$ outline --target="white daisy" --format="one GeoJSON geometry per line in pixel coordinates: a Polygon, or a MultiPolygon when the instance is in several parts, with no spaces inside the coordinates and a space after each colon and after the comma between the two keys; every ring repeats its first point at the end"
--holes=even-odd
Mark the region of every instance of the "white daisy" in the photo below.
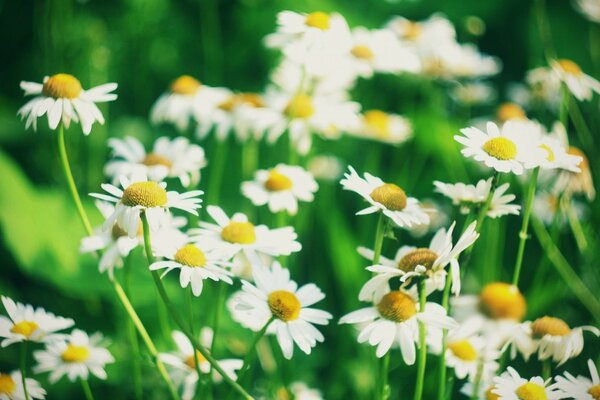
{"type": "Polygon", "coordinates": [[[600,1],[596,0],[574,0],[573,2],[578,10],[580,12],[589,20],[596,23],[600,23],[600,1]]]}
{"type": "Polygon", "coordinates": [[[72,120],[81,124],[84,135],[89,135],[94,121],[104,125],[104,117],[95,103],[114,101],[118,96],[112,92],[117,88],[117,83],[104,84],[87,90],[83,89],[79,80],[72,75],[60,73],[49,77],[44,77],[43,83],[39,83],[22,81],[20,85],[27,95],[37,95],[20,109],[17,113],[23,118],[27,118],[26,128],[33,124],[33,129],[37,130],[37,118],[47,114],[50,129],[55,130],[61,121],[68,128],[72,120]]]}
{"type": "Polygon", "coordinates": [[[527,119],[526,114],[522,107],[517,104],[510,102],[505,102],[496,107],[496,117],[497,121],[501,124],[510,120],[518,120],[522,121],[527,119]]]}
{"type": "MultiPolygon", "coordinates": [[[[198,368],[202,374],[209,374],[211,370],[211,366],[201,353],[195,350],[188,337],[180,331],[172,331],[172,337],[177,347],[177,351],[168,353],[160,353],[159,358],[169,367],[171,375],[175,384],[182,387],[182,400],[189,400],[193,399],[199,378],[196,368],[196,359],[198,362],[198,368]]],[[[236,371],[240,369],[243,364],[242,360],[236,359],[224,359],[217,361],[219,365],[231,379],[237,380],[236,371]]],[[[207,348],[211,348],[213,333],[210,328],[202,328],[200,335],[200,343],[207,348]]],[[[221,382],[223,377],[213,368],[212,377],[215,382],[221,382]]]]}
{"type": "Polygon", "coordinates": [[[600,93],[600,82],[592,77],[584,73],[578,65],[571,60],[565,59],[551,61],[551,67],[555,75],[564,83],[575,98],[581,101],[590,101],[594,92],[600,93]]]}
{"type": "Polygon", "coordinates": [[[314,284],[307,284],[298,288],[297,283],[290,279],[289,269],[283,269],[278,262],[274,262],[270,269],[262,266],[254,266],[253,273],[255,285],[242,280],[242,292],[236,295],[233,307],[233,318],[244,326],[257,331],[270,321],[266,333],[275,334],[278,342],[286,359],[292,359],[294,343],[306,354],[310,354],[312,347],[316,346],[317,342],[324,342],[324,337],[312,324],[327,325],[332,316],[327,312],[310,307],[324,298],[325,294],[314,284]]]}
{"type": "Polygon", "coordinates": [[[35,399],[44,399],[46,395],[46,392],[37,381],[31,378],[26,378],[25,381],[28,397],[26,398],[22,380],[22,376],[20,371],[14,371],[9,374],[5,373],[0,373],[0,400],[28,400],[32,398],[35,399]]]}
{"type": "Polygon", "coordinates": [[[469,105],[479,105],[488,104],[496,100],[497,96],[497,92],[493,86],[485,82],[476,81],[474,82],[458,83],[452,87],[449,93],[453,100],[460,104],[469,105]]]}
{"type": "Polygon", "coordinates": [[[111,184],[102,184],[101,187],[110,195],[94,193],[90,195],[101,200],[116,203],[115,211],[106,219],[103,225],[104,230],[112,229],[115,222],[127,233],[130,238],[135,238],[138,234],[140,215],[144,212],[152,231],[156,231],[164,225],[170,208],[177,208],[198,216],[196,209],[200,208],[201,199],[197,197],[204,193],[200,190],[189,191],[181,194],[174,191],[165,191],[166,183],[150,181],[143,175],[134,175],[130,178],[120,176],[120,183],[123,190],[111,184]]]}
{"type": "Polygon", "coordinates": [[[534,400],[543,399],[550,400],[561,399],[562,395],[556,388],[556,384],[548,386],[550,380],[545,381],[539,376],[528,379],[522,378],[514,368],[508,367],[506,372],[501,375],[494,378],[494,387],[490,392],[499,396],[499,400],[534,400]]]}
{"type": "Polygon", "coordinates": [[[323,400],[323,395],[319,390],[310,388],[306,383],[302,382],[294,382],[289,385],[289,389],[293,396],[294,400],[323,400]]]}
{"type": "Polygon", "coordinates": [[[253,181],[243,182],[241,188],[243,195],[251,200],[254,205],[260,206],[268,204],[270,212],[276,213],[285,210],[291,215],[296,215],[298,207],[298,201],[311,202],[314,198],[314,193],[318,190],[318,185],[311,174],[301,167],[279,164],[270,170],[259,170],[255,172],[253,181]]]}
{"type": "Polygon", "coordinates": [[[354,130],[349,131],[348,133],[357,137],[374,140],[395,145],[402,143],[409,139],[412,134],[412,127],[409,120],[399,115],[389,113],[379,110],[367,110],[361,116],[361,124],[354,130]]]}
{"type": "Polygon", "coordinates": [[[367,173],[364,174],[364,179],[359,176],[353,167],[349,166],[349,173],[344,174],[344,178],[340,182],[345,190],[351,190],[357,193],[370,203],[370,206],[358,212],[357,215],[363,215],[377,212],[381,212],[390,219],[398,226],[403,228],[411,226],[415,224],[428,223],[430,218],[425,211],[421,207],[418,200],[411,197],[407,197],[405,192],[397,185],[390,183],[385,183],[379,178],[367,173]]]}
{"type": "Polygon", "coordinates": [[[200,146],[190,143],[188,139],[183,137],[178,137],[172,140],[166,137],[160,137],[155,141],[152,152],[147,153],[140,141],[133,137],[127,137],[123,139],[112,138],[107,142],[112,150],[112,155],[114,159],[108,162],[105,167],[105,174],[112,179],[113,183],[117,182],[120,176],[129,177],[136,174],[146,174],[150,180],[161,181],[168,177],[178,178],[184,187],[196,186],[200,179],[200,169],[206,166],[206,160],[204,150],[200,146]]]}
{"type": "Polygon", "coordinates": [[[38,363],[34,368],[34,373],[41,373],[50,372],[49,379],[50,383],[54,383],[59,380],[62,376],[66,375],[71,382],[77,379],[87,380],[90,373],[100,379],[106,379],[107,375],[104,369],[106,364],[114,362],[114,358],[107,349],[98,345],[103,339],[102,334],[98,333],[88,337],[85,332],[75,329],[66,340],[63,340],[52,343],[48,343],[45,350],[39,350],[34,352],[34,357],[38,363]]]}
{"type": "Polygon", "coordinates": [[[320,154],[309,159],[307,166],[308,171],[318,180],[331,181],[337,181],[342,174],[344,167],[340,159],[333,155],[329,154],[320,154]]]}
{"type": "Polygon", "coordinates": [[[564,131],[564,127],[560,122],[556,122],[553,127],[552,133],[548,133],[543,125],[536,121],[525,120],[515,121],[516,128],[515,131],[525,135],[530,134],[535,135],[534,140],[538,147],[544,151],[544,156],[539,159],[537,166],[544,170],[563,169],[575,173],[582,172],[578,165],[583,161],[582,157],[569,153],[567,147],[560,137],[560,130],[564,131]]]}
{"type": "Polygon", "coordinates": [[[341,318],[339,323],[360,324],[370,322],[361,331],[358,337],[358,343],[368,342],[371,346],[377,346],[376,356],[380,358],[384,356],[395,343],[399,346],[405,363],[409,365],[414,364],[416,356],[415,345],[418,341],[418,321],[434,327],[449,329],[456,327],[457,323],[451,318],[447,316],[444,308],[436,303],[427,302],[424,310],[420,310],[418,302],[405,292],[401,291],[391,291],[380,298],[376,298],[373,306],[361,309],[350,313],[341,318]]]}
{"type": "Polygon", "coordinates": [[[35,310],[32,306],[16,302],[5,296],[0,297],[9,317],[0,316],[0,337],[5,338],[0,345],[6,347],[12,344],[24,341],[43,342],[47,342],[60,339],[66,335],[55,332],[74,326],[74,321],[71,319],[59,317],[47,312],[40,307],[35,310]]]}
{"type": "Polygon", "coordinates": [[[291,253],[300,251],[301,247],[300,243],[296,241],[297,235],[292,227],[287,227],[271,229],[264,225],[255,225],[248,221],[246,215],[237,212],[230,219],[222,209],[216,206],[207,206],[207,212],[216,223],[200,222],[200,229],[193,229],[188,232],[194,241],[200,242],[209,250],[215,250],[225,255],[225,258],[230,258],[238,254],[243,254],[253,264],[261,264],[260,254],[273,257],[290,255],[291,253]]]}
{"type": "Polygon", "coordinates": [[[555,385],[563,394],[567,398],[571,398],[579,400],[597,400],[600,396],[600,379],[597,368],[592,360],[588,360],[588,366],[590,373],[590,378],[582,376],[575,377],[568,372],[564,372],[564,376],[557,376],[555,379],[556,383],[555,385]]]}

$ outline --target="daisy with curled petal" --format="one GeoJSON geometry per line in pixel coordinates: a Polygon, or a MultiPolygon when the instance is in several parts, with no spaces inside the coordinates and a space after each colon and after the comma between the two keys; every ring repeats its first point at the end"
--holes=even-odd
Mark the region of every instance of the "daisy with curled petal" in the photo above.
{"type": "Polygon", "coordinates": [[[581,101],[588,101],[592,99],[594,92],[600,93],[600,82],[592,77],[584,73],[576,63],[568,59],[552,60],[550,65],[554,73],[561,82],[565,84],[569,91],[577,99],[581,101]]]}
{"type": "Polygon", "coordinates": [[[428,223],[430,218],[425,211],[421,207],[418,200],[411,197],[407,197],[403,189],[396,185],[391,183],[385,183],[379,178],[367,173],[364,174],[364,179],[360,177],[353,167],[349,166],[349,173],[344,173],[344,178],[340,182],[344,189],[353,191],[357,193],[370,203],[370,206],[356,213],[358,215],[364,215],[377,212],[381,212],[395,223],[399,227],[406,228],[415,224],[428,223]]]}
{"type": "Polygon", "coordinates": [[[311,174],[301,167],[280,164],[269,170],[260,170],[256,171],[254,181],[243,182],[241,188],[243,195],[251,200],[254,205],[260,206],[268,204],[270,212],[276,213],[285,210],[291,215],[296,215],[298,207],[298,201],[311,202],[314,198],[314,193],[318,190],[318,185],[311,174]]]}
{"type": "Polygon", "coordinates": [[[114,159],[108,162],[105,167],[105,174],[112,178],[113,183],[117,182],[120,176],[128,177],[137,174],[146,174],[150,180],[161,181],[168,177],[178,178],[184,187],[188,187],[192,185],[197,185],[200,179],[200,169],[206,166],[206,160],[204,150],[196,144],[191,144],[187,138],[179,137],[172,139],[165,137],[160,137],[155,141],[152,152],[147,153],[140,141],[133,137],[127,137],[124,139],[112,138],[108,141],[114,159]]]}
{"type": "Polygon", "coordinates": [[[188,232],[194,241],[201,242],[209,250],[215,250],[224,255],[225,259],[231,258],[238,254],[242,254],[253,264],[261,264],[260,254],[273,257],[290,255],[291,253],[300,251],[301,247],[300,243],[296,241],[297,235],[292,227],[287,227],[271,229],[264,225],[255,225],[248,221],[247,216],[241,213],[234,214],[230,219],[221,208],[216,206],[207,206],[207,212],[216,223],[200,222],[200,229],[193,229],[188,232]]]}
{"type": "Polygon", "coordinates": [[[587,362],[590,374],[590,378],[582,376],[575,377],[568,372],[564,372],[564,376],[559,376],[555,377],[556,384],[555,385],[563,394],[567,398],[571,398],[579,400],[598,400],[600,397],[600,379],[597,368],[593,361],[590,358],[587,362]]]}
{"type": "Polygon", "coordinates": [[[112,101],[116,99],[117,95],[111,92],[117,88],[117,83],[104,84],[87,90],[83,89],[79,80],[70,74],[61,73],[44,77],[43,83],[39,83],[22,81],[20,85],[27,95],[37,95],[17,111],[22,119],[26,118],[26,129],[33,124],[33,129],[37,130],[37,118],[46,114],[50,129],[55,130],[61,121],[68,128],[72,120],[81,124],[84,135],[89,135],[94,121],[104,125],[104,117],[95,103],[112,101]]]}
{"type": "Polygon", "coordinates": [[[25,383],[28,397],[25,396],[25,389],[24,391],[22,376],[20,371],[14,371],[10,373],[0,373],[0,400],[29,400],[30,398],[37,399],[44,399],[46,395],[46,391],[42,387],[39,382],[31,378],[26,378],[25,383]]]}
{"type": "Polygon", "coordinates": [[[367,110],[361,116],[361,124],[357,126],[355,130],[352,130],[347,133],[360,138],[369,139],[395,145],[402,143],[409,139],[412,134],[412,128],[410,122],[405,118],[399,115],[389,113],[379,110],[367,110]]]}
{"type": "Polygon", "coordinates": [[[72,383],[77,379],[87,380],[90,373],[100,379],[106,379],[107,375],[104,369],[106,364],[114,362],[114,358],[108,350],[100,345],[103,339],[102,335],[99,332],[89,336],[82,330],[74,329],[67,339],[47,344],[45,350],[39,350],[34,352],[34,357],[38,363],[34,368],[34,373],[41,373],[50,372],[49,379],[50,383],[55,383],[65,374],[72,383]]]}
{"type": "Polygon", "coordinates": [[[514,368],[508,367],[506,372],[501,375],[494,378],[494,387],[490,393],[497,395],[499,400],[557,400],[562,398],[561,392],[556,388],[556,384],[548,386],[550,379],[546,381],[541,377],[537,376],[529,379],[522,378],[514,368]]]}
{"type": "Polygon", "coordinates": [[[139,224],[141,212],[145,214],[151,229],[156,232],[165,222],[170,208],[176,208],[196,215],[202,201],[199,197],[204,191],[195,190],[179,194],[174,191],[165,191],[166,183],[150,181],[143,175],[136,174],[129,178],[121,176],[119,180],[123,190],[111,184],[102,184],[101,186],[109,195],[105,194],[91,193],[93,197],[116,204],[115,211],[104,221],[103,230],[111,230],[115,223],[128,233],[129,238],[134,238],[138,236],[139,224]]]}
{"type": "Polygon", "coordinates": [[[233,313],[233,318],[244,326],[255,331],[260,331],[268,322],[267,334],[275,334],[285,358],[289,360],[293,355],[294,342],[305,354],[310,354],[312,349],[317,343],[324,341],[324,337],[312,324],[327,325],[332,316],[329,312],[309,307],[325,298],[325,294],[315,285],[311,283],[298,287],[297,283],[290,279],[290,273],[288,269],[282,268],[278,262],[274,262],[270,269],[259,265],[253,268],[254,285],[246,281],[242,281],[242,292],[233,296],[234,302],[230,307],[233,313]]]}
{"type": "Polygon", "coordinates": [[[33,306],[15,302],[4,295],[0,298],[9,317],[0,316],[0,337],[5,338],[0,345],[6,347],[14,343],[25,341],[42,342],[46,342],[60,339],[66,335],[55,332],[74,326],[74,320],[56,316],[39,307],[35,310],[33,306]]]}
{"type": "Polygon", "coordinates": [[[391,291],[379,298],[375,298],[374,305],[350,313],[341,318],[339,323],[358,324],[368,323],[361,331],[358,337],[358,343],[368,342],[371,346],[377,346],[376,356],[382,358],[396,343],[399,347],[406,365],[414,364],[416,357],[415,345],[418,341],[418,321],[430,326],[448,329],[456,327],[457,323],[451,318],[447,316],[444,307],[430,302],[426,303],[424,310],[420,310],[418,301],[404,291],[391,291]]]}
{"type": "MultiPolygon", "coordinates": [[[[172,338],[178,348],[175,352],[165,353],[160,353],[159,358],[169,367],[171,375],[176,385],[182,386],[182,400],[190,400],[194,398],[199,377],[196,367],[196,360],[198,363],[198,368],[202,374],[208,374],[212,371],[210,364],[199,351],[194,352],[194,348],[188,337],[180,331],[172,331],[172,338]]],[[[242,367],[242,360],[236,359],[225,359],[217,361],[219,365],[231,379],[237,380],[236,371],[242,367]]],[[[210,328],[203,328],[200,333],[200,343],[207,348],[211,348],[213,333],[210,328]]],[[[213,368],[212,375],[215,382],[221,382],[223,377],[213,368]]]]}

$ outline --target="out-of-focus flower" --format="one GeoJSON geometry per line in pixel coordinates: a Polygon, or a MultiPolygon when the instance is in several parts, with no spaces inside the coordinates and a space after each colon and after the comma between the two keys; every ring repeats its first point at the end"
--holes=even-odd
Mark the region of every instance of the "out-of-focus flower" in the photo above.
{"type": "Polygon", "coordinates": [[[533,207],[533,212],[537,217],[541,219],[543,223],[549,226],[553,224],[558,212],[560,212],[559,221],[558,219],[559,226],[563,226],[566,221],[564,211],[559,210],[562,207],[571,207],[576,217],[581,220],[585,215],[587,211],[582,203],[572,198],[568,199],[568,203],[564,202],[567,198],[563,197],[563,205],[559,204],[559,197],[555,194],[544,192],[538,192],[534,198],[533,207]]]}
{"type": "Polygon", "coordinates": [[[556,390],[556,385],[547,386],[549,381],[545,382],[543,378],[538,376],[528,379],[522,378],[514,368],[508,367],[506,372],[494,379],[494,387],[490,392],[500,397],[498,399],[507,400],[538,399],[557,400],[562,398],[560,391],[556,390]]]}
{"type": "Polygon", "coordinates": [[[559,376],[555,377],[556,384],[555,385],[563,394],[566,398],[571,398],[579,400],[596,400],[600,395],[600,379],[597,368],[592,360],[588,360],[587,364],[590,372],[590,378],[582,376],[575,377],[568,372],[564,372],[564,376],[559,376]]]}
{"type": "Polygon", "coordinates": [[[499,105],[496,110],[496,118],[500,124],[502,124],[510,120],[525,120],[527,119],[525,111],[521,108],[517,103],[506,102],[499,105]]]}
{"type": "Polygon", "coordinates": [[[367,110],[360,115],[360,124],[354,130],[350,130],[348,133],[354,136],[361,138],[374,140],[390,144],[397,145],[406,141],[412,134],[412,128],[409,120],[399,115],[385,112],[380,110],[367,110]]]}
{"type": "Polygon", "coordinates": [[[573,0],[576,9],[580,12],[589,20],[596,23],[600,23],[600,1],[596,0],[573,0]]]}
{"type": "Polygon", "coordinates": [[[477,105],[488,104],[494,101],[497,97],[496,89],[490,84],[486,82],[477,81],[471,82],[453,85],[449,93],[452,99],[458,103],[466,105],[477,105]]]}
{"type": "Polygon", "coordinates": [[[576,63],[571,60],[565,59],[551,61],[551,68],[561,82],[563,82],[576,99],[583,101],[590,101],[594,92],[600,93],[600,82],[592,77],[584,73],[580,67],[576,63]]]}
{"type": "Polygon", "coordinates": [[[430,199],[424,199],[422,202],[422,206],[429,218],[429,223],[415,224],[408,228],[408,230],[413,237],[419,238],[448,224],[449,220],[448,214],[447,214],[445,209],[436,202],[430,199]]]}
{"type": "Polygon", "coordinates": [[[308,162],[307,169],[317,179],[328,181],[337,181],[342,174],[344,167],[340,159],[333,155],[326,154],[323,154],[312,157],[308,162]]]}
{"type": "Polygon", "coordinates": [[[25,396],[25,391],[23,385],[23,379],[20,371],[14,371],[9,374],[7,373],[0,373],[0,400],[28,400],[28,398],[39,399],[44,399],[46,395],[46,391],[41,386],[38,381],[31,378],[26,378],[25,383],[27,390],[28,397],[25,396]]]}
{"type": "Polygon", "coordinates": [[[319,390],[310,388],[308,385],[303,382],[293,382],[289,388],[291,392],[296,400],[322,400],[323,396],[319,390]]]}

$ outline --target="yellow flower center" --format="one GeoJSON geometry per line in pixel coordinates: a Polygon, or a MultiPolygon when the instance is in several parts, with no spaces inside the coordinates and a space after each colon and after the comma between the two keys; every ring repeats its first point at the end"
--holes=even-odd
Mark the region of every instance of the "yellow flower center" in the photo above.
{"type": "MultiPolygon", "coordinates": [[[[186,358],[184,362],[190,369],[195,370],[196,366],[196,359],[194,355],[191,355],[186,358]]],[[[196,349],[196,356],[198,360],[198,363],[202,363],[206,361],[205,357],[198,351],[196,349]]]]}
{"type": "Polygon", "coordinates": [[[85,362],[89,357],[89,349],[84,346],[77,346],[72,344],[68,344],[67,348],[62,354],[62,360],[65,362],[70,363],[85,362]]]}
{"type": "MultiPolygon", "coordinates": [[[[116,223],[115,223],[112,228],[111,232],[113,240],[117,240],[118,238],[128,236],[128,233],[123,229],[116,223]]],[[[142,237],[143,233],[143,226],[140,219],[140,221],[138,227],[137,235],[142,237]]]]}
{"type": "Polygon", "coordinates": [[[482,148],[488,155],[497,159],[502,160],[512,160],[516,158],[517,152],[517,148],[515,144],[510,140],[504,137],[495,137],[485,142],[482,148]]]}
{"type": "Polygon", "coordinates": [[[328,30],[330,27],[330,16],[323,12],[318,11],[311,13],[306,16],[305,23],[307,26],[317,28],[321,30],[328,30]]]}
{"type": "Polygon", "coordinates": [[[60,98],[73,99],[77,98],[81,95],[82,87],[80,81],[70,74],[59,73],[48,78],[43,85],[42,92],[43,96],[51,97],[56,99],[60,98]]]}
{"type": "Polygon", "coordinates": [[[158,183],[151,181],[145,182],[135,182],[125,189],[121,200],[124,205],[133,207],[136,206],[141,206],[150,208],[153,207],[163,207],[168,203],[167,192],[158,183]]]}
{"type": "Polygon", "coordinates": [[[537,384],[531,382],[527,382],[519,387],[516,391],[517,397],[521,400],[547,400],[547,397],[545,388],[537,384]]]}
{"type": "Polygon", "coordinates": [[[593,386],[588,389],[588,393],[595,399],[593,400],[600,400],[600,384],[598,384],[593,386]]]}
{"type": "Polygon", "coordinates": [[[571,146],[570,146],[567,151],[568,154],[581,157],[582,161],[578,164],[578,166],[582,171],[584,170],[588,170],[589,168],[589,163],[587,157],[583,151],[578,148],[571,146]]]}
{"type": "Polygon", "coordinates": [[[231,243],[246,244],[253,244],[256,240],[256,236],[255,229],[253,224],[249,222],[239,222],[231,221],[227,226],[222,229],[221,236],[224,240],[231,243]]]}
{"type": "Polygon", "coordinates": [[[154,153],[149,153],[145,158],[142,163],[147,166],[156,166],[161,165],[166,167],[169,168],[172,166],[172,161],[165,157],[161,155],[154,153]]]}
{"type": "Polygon", "coordinates": [[[386,183],[376,188],[370,193],[370,197],[375,201],[385,206],[388,210],[395,211],[399,211],[403,210],[406,206],[407,202],[407,197],[405,192],[398,186],[390,183],[386,183]]]}
{"type": "Polygon", "coordinates": [[[364,119],[367,126],[373,130],[375,134],[379,137],[388,137],[390,133],[389,125],[390,119],[389,114],[380,110],[369,110],[364,113],[364,119]]]}
{"type": "Polygon", "coordinates": [[[174,260],[179,263],[185,265],[189,267],[204,267],[206,264],[206,258],[204,252],[196,246],[192,244],[187,244],[181,248],[175,253],[174,260]]]}
{"type": "Polygon", "coordinates": [[[576,63],[571,60],[567,59],[562,59],[558,61],[558,62],[561,68],[567,73],[574,75],[579,75],[583,74],[581,69],[576,63]]]}
{"type": "Polygon", "coordinates": [[[497,319],[510,319],[520,321],[524,317],[526,309],[526,304],[525,299],[517,287],[506,283],[498,282],[487,284],[482,290],[479,297],[479,306],[482,312],[492,318],[497,319]]]}
{"type": "Polygon", "coordinates": [[[218,106],[225,111],[232,111],[236,107],[242,105],[248,105],[257,108],[264,107],[264,103],[260,95],[253,93],[239,93],[231,96],[225,101],[218,106]]]}
{"type": "Polygon", "coordinates": [[[407,24],[403,35],[405,39],[410,40],[416,40],[420,35],[422,31],[422,26],[418,23],[417,22],[409,21],[407,24]]]}
{"type": "Polygon", "coordinates": [[[0,394],[4,394],[9,396],[13,395],[16,390],[16,383],[9,374],[0,374],[0,394]]]}
{"type": "Polygon", "coordinates": [[[448,344],[448,347],[452,352],[455,356],[464,361],[475,361],[478,354],[476,350],[469,341],[465,340],[458,340],[460,341],[453,342],[448,344]]]}
{"type": "Polygon", "coordinates": [[[357,45],[352,48],[351,52],[353,56],[357,58],[369,61],[374,59],[374,54],[373,52],[368,46],[364,45],[357,45]]]}
{"type": "Polygon", "coordinates": [[[496,112],[497,119],[501,122],[505,122],[509,120],[517,119],[521,120],[526,119],[526,115],[523,109],[517,104],[508,102],[509,103],[504,103],[499,106],[496,112]]]}
{"type": "Polygon", "coordinates": [[[268,295],[268,305],[273,316],[285,322],[294,320],[298,318],[301,308],[301,304],[295,294],[291,292],[283,290],[279,290],[273,292],[268,295]]]}
{"type": "Polygon", "coordinates": [[[381,301],[377,304],[377,308],[381,316],[386,319],[396,322],[403,322],[415,316],[417,312],[416,303],[411,297],[404,293],[399,291],[391,291],[382,297],[381,301]]]}
{"type": "Polygon", "coordinates": [[[39,328],[38,324],[32,321],[22,321],[17,323],[9,330],[13,333],[22,335],[28,338],[37,330],[39,329],[39,328]]]}
{"type": "Polygon", "coordinates": [[[290,178],[274,169],[269,172],[268,178],[264,184],[267,190],[272,191],[280,191],[287,190],[292,188],[293,184],[290,178]]]}
{"type": "Polygon", "coordinates": [[[557,336],[563,336],[569,334],[571,330],[569,326],[566,322],[561,319],[547,316],[543,316],[545,317],[539,318],[532,322],[531,327],[533,335],[537,337],[542,337],[546,335],[557,336]]]}
{"type": "Polygon", "coordinates": [[[493,385],[494,386],[490,386],[485,392],[485,399],[488,400],[499,400],[500,398],[500,396],[499,395],[492,392],[492,391],[497,388],[493,385]]]}
{"type": "Polygon", "coordinates": [[[197,93],[201,86],[201,83],[196,79],[188,75],[182,75],[170,84],[170,91],[175,94],[184,95],[193,95],[197,93]]]}
{"type": "Polygon", "coordinates": [[[431,270],[433,264],[439,255],[428,248],[419,248],[412,251],[407,254],[400,260],[398,264],[398,268],[406,272],[410,272],[414,271],[417,266],[420,265],[424,266],[427,270],[431,270]]]}
{"type": "Polygon", "coordinates": [[[549,146],[545,144],[540,144],[539,147],[547,152],[547,160],[551,162],[555,160],[555,155],[553,151],[549,146]]]}
{"type": "Polygon", "coordinates": [[[284,114],[290,119],[299,118],[306,119],[312,116],[315,112],[311,97],[307,95],[303,94],[298,94],[292,98],[284,110],[284,114]]]}

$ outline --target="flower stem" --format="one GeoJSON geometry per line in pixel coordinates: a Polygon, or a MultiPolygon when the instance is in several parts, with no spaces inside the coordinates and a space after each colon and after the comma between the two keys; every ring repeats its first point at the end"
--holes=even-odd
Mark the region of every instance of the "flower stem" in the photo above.
{"type": "Polygon", "coordinates": [[[490,208],[492,202],[493,196],[497,187],[499,180],[499,172],[495,171],[491,178],[491,183],[490,190],[484,203],[479,212],[479,213],[475,230],[478,232],[480,232],[483,222],[490,208]]]}
{"type": "MultiPolygon", "coordinates": [[[[423,395],[424,380],[427,354],[427,350],[425,341],[426,339],[426,325],[421,321],[418,322],[419,328],[419,344],[418,365],[416,387],[415,389],[414,400],[421,400],[423,395]]],[[[426,290],[425,279],[420,279],[418,283],[419,303],[419,312],[424,312],[426,301],[426,290]]]]}
{"type": "MultiPolygon", "coordinates": [[[[194,327],[193,300],[193,295],[191,285],[187,291],[186,289],[186,301],[187,305],[190,333],[195,336],[196,334],[194,327]]],[[[200,369],[200,366],[198,357],[198,353],[194,350],[194,364],[196,371],[198,375],[198,380],[199,382],[202,376],[200,369]]],[[[214,335],[213,337],[213,343],[214,341],[214,335]]],[[[211,351],[212,353],[212,348],[211,351]]],[[[211,371],[212,373],[212,368],[211,371]]]]}
{"type": "MultiPolygon", "coordinates": [[[[226,287],[225,283],[219,283],[218,286],[217,299],[215,305],[215,311],[214,316],[212,321],[212,325],[213,337],[210,349],[211,354],[214,354],[215,347],[215,343],[218,336],[219,323],[221,314],[221,310],[224,305],[225,296],[226,292],[226,287]]],[[[213,369],[211,364],[209,376],[209,390],[212,391],[213,380],[212,377],[213,369]]]]}
{"type": "Polygon", "coordinates": [[[572,202],[569,202],[566,207],[566,213],[568,221],[574,236],[576,240],[576,243],[580,252],[584,252],[588,246],[586,237],[581,224],[575,212],[572,202]]]}
{"type": "Polygon", "coordinates": [[[381,376],[379,381],[380,383],[380,387],[378,392],[379,394],[378,398],[382,400],[388,399],[389,391],[387,388],[388,384],[388,373],[390,361],[390,352],[388,351],[381,360],[381,376]]]}
{"type": "Polygon", "coordinates": [[[258,152],[259,148],[259,144],[257,140],[253,137],[249,137],[244,143],[242,147],[242,179],[251,179],[254,172],[258,167],[259,154],[258,152]]]}
{"type": "Polygon", "coordinates": [[[383,212],[379,212],[378,220],[377,224],[375,237],[374,248],[373,264],[378,265],[381,254],[382,248],[385,232],[385,216],[383,212]]]}
{"type": "Polygon", "coordinates": [[[593,138],[589,128],[586,123],[580,108],[576,100],[571,96],[569,96],[569,101],[570,101],[568,110],[574,125],[580,141],[586,148],[593,148],[593,138]]]}
{"type": "MultiPolygon", "coordinates": [[[[167,308],[171,317],[179,328],[188,338],[193,346],[211,365],[221,376],[225,382],[226,382],[245,399],[252,399],[252,397],[222,369],[215,358],[211,355],[209,351],[202,346],[194,335],[192,335],[184,321],[180,315],[176,307],[171,301],[166,291],[157,271],[152,271],[152,276],[161,298],[167,308]]],[[[145,251],[147,260],[149,265],[155,261],[152,253],[150,235],[150,229],[146,215],[142,212],[141,217],[143,226],[145,251]]]]}
{"type": "Polygon", "coordinates": [[[220,140],[215,137],[213,156],[210,161],[211,162],[207,193],[207,204],[216,204],[219,198],[225,164],[226,158],[227,146],[226,139],[220,140]]]}
{"type": "Polygon", "coordinates": [[[28,390],[26,382],[26,374],[27,352],[27,341],[23,341],[22,343],[21,350],[21,355],[20,366],[22,382],[24,393],[25,400],[29,400],[28,390]]]}
{"type": "MultiPolygon", "coordinates": [[[[142,373],[139,356],[140,352],[139,347],[139,342],[135,326],[130,318],[128,318],[127,323],[129,339],[131,350],[134,388],[135,398],[139,400],[143,399],[142,377],[142,373]]],[[[131,270],[131,254],[125,257],[124,264],[123,285],[125,293],[129,296],[130,290],[129,286],[131,270]]]]}
{"type": "Polygon", "coordinates": [[[242,368],[239,370],[238,379],[239,382],[243,382],[246,373],[250,366],[250,363],[253,361],[255,353],[254,349],[259,341],[264,335],[268,327],[274,319],[272,316],[268,321],[255,335],[244,358],[242,368]]]}
{"type": "MultiPolygon", "coordinates": [[[[447,347],[447,329],[442,329],[442,346],[439,358],[438,371],[438,392],[437,399],[442,400],[445,398],[446,384],[446,372],[447,374],[445,355],[447,347]]],[[[449,297],[450,291],[452,284],[452,275],[449,270],[447,275],[441,303],[442,306],[447,312],[449,308],[449,297]]]]}
{"type": "Polygon", "coordinates": [[[551,377],[552,373],[552,369],[551,360],[549,359],[545,359],[547,360],[542,361],[542,376],[544,380],[548,380],[551,377]]]}
{"type": "Polygon", "coordinates": [[[529,185],[521,229],[519,236],[520,239],[512,282],[513,285],[517,286],[518,284],[522,265],[526,241],[528,237],[528,226],[531,214],[534,197],[536,189],[538,174],[539,176],[539,166],[533,170],[533,171],[529,185]]]}
{"type": "Polygon", "coordinates": [[[480,388],[483,375],[483,368],[484,366],[483,359],[480,359],[478,362],[476,374],[475,379],[473,386],[473,390],[470,397],[471,400],[477,400],[479,397],[480,388]]]}
{"type": "Polygon", "coordinates": [[[80,379],[80,380],[82,387],[86,400],[94,400],[94,397],[90,387],[89,382],[85,379],[80,379]]]}

